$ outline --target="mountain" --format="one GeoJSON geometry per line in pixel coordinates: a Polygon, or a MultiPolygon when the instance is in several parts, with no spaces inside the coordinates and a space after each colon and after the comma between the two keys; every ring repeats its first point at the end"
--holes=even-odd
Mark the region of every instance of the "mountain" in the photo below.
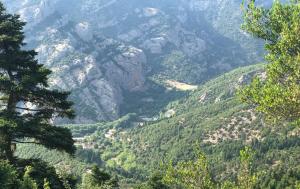
{"type": "MultiPolygon", "coordinates": [[[[214,1],[206,0],[167,0],[163,1],[155,0],[151,1],[141,0],[28,0],[21,2],[17,0],[3,0],[10,12],[18,13],[28,23],[25,30],[27,37],[28,48],[35,48],[39,53],[38,60],[53,70],[51,81],[52,87],[72,91],[72,99],[75,103],[77,117],[73,123],[93,123],[103,120],[114,120],[127,113],[128,99],[137,93],[146,93],[153,90],[157,84],[164,85],[169,81],[183,82],[189,84],[200,84],[220,74],[231,70],[237,67],[251,64],[257,62],[262,51],[260,42],[254,40],[240,29],[241,19],[240,1],[231,0],[214,1]]],[[[56,120],[65,124],[67,120],[56,120]]]]}
{"type": "Polygon", "coordinates": [[[58,168],[62,165],[70,172],[79,176],[83,171],[87,170],[91,163],[95,163],[118,175],[121,181],[121,188],[127,188],[128,184],[143,181],[152,173],[161,168],[161,163],[176,162],[183,160],[191,160],[196,156],[195,152],[199,147],[207,156],[212,174],[215,180],[219,181],[231,179],[235,180],[239,164],[239,152],[246,145],[252,147],[256,152],[254,166],[256,171],[260,173],[259,186],[278,186],[283,183],[282,188],[289,186],[284,178],[294,178],[300,168],[298,163],[300,146],[299,129],[291,127],[277,127],[264,121],[262,115],[258,113],[250,106],[241,103],[235,93],[244,85],[250,82],[254,76],[265,78],[264,65],[255,65],[247,67],[239,68],[222,75],[199,86],[196,90],[188,92],[186,96],[171,102],[161,111],[159,118],[146,119],[135,114],[130,114],[112,122],[101,122],[94,124],[77,124],[65,125],[73,132],[78,150],[75,161],[60,153],[39,148],[26,145],[19,148],[18,153],[19,157],[34,158],[42,158],[58,168]]]}
{"type": "MultiPolygon", "coordinates": [[[[76,179],[81,180],[84,173],[89,173],[92,165],[96,164],[120,179],[120,188],[131,188],[140,182],[146,181],[152,173],[163,169],[162,165],[188,160],[193,160],[196,156],[195,152],[200,149],[207,157],[209,170],[215,181],[235,181],[240,167],[239,152],[246,146],[250,146],[255,152],[252,167],[259,175],[257,186],[261,188],[294,188],[295,181],[299,179],[299,167],[300,134],[299,129],[287,126],[279,127],[265,120],[263,115],[255,111],[254,107],[244,104],[238,99],[237,92],[255,76],[266,79],[265,64],[255,64],[263,58],[262,42],[254,39],[240,29],[242,18],[240,0],[151,0],[23,0],[3,0],[10,12],[17,12],[28,24],[25,30],[27,37],[27,48],[34,48],[39,52],[38,60],[54,71],[51,77],[51,87],[71,91],[78,117],[72,122],[65,120],[55,120],[63,127],[69,128],[73,135],[77,149],[75,157],[53,150],[49,150],[33,144],[18,144],[16,156],[20,158],[40,159],[47,162],[60,172],[72,175],[76,179]]],[[[269,7],[272,0],[256,2],[269,7]]]]}

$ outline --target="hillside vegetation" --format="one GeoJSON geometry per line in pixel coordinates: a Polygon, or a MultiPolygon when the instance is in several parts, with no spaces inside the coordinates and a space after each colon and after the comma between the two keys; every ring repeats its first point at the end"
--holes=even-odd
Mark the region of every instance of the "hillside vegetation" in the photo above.
{"type": "MultiPolygon", "coordinates": [[[[235,179],[239,165],[239,151],[249,144],[256,151],[255,160],[255,166],[257,170],[266,172],[261,181],[267,186],[275,182],[272,175],[277,173],[280,178],[285,175],[293,177],[295,172],[300,168],[296,161],[299,156],[297,152],[300,148],[299,132],[292,127],[278,128],[264,122],[261,115],[255,112],[253,108],[240,102],[235,93],[244,85],[250,82],[253,75],[264,77],[263,65],[255,65],[237,69],[199,86],[197,90],[190,92],[187,96],[169,103],[156,117],[148,120],[134,114],[130,114],[117,121],[88,125],[67,125],[75,137],[85,138],[81,144],[85,149],[79,148],[79,157],[86,162],[100,164],[116,173],[127,183],[134,183],[145,180],[154,171],[161,167],[159,162],[167,162],[171,160],[175,162],[196,158],[195,149],[199,146],[206,154],[209,161],[211,171],[216,180],[235,179]],[[291,171],[286,172],[284,167],[291,171]],[[268,178],[270,180],[262,180],[268,178]]],[[[49,158],[48,162],[58,163],[49,158]]],[[[25,152],[26,156],[31,153],[25,152]]]]}

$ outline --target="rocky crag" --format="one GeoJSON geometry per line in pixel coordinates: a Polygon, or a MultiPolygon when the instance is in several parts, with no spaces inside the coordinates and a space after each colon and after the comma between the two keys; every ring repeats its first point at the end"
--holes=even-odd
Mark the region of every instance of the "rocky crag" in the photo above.
{"type": "Polygon", "coordinates": [[[119,117],[121,105],[124,101],[124,93],[148,90],[147,81],[148,77],[165,81],[170,80],[192,84],[199,84],[217,75],[228,71],[234,68],[256,62],[259,51],[259,43],[240,30],[241,16],[240,2],[229,0],[167,0],[163,1],[155,0],[151,1],[141,0],[27,0],[21,1],[17,0],[3,0],[10,12],[20,13],[22,19],[28,23],[26,29],[28,48],[35,48],[39,53],[38,60],[53,70],[51,81],[53,87],[72,91],[72,98],[75,102],[77,114],[76,123],[89,123],[104,120],[113,120],[119,117]]]}

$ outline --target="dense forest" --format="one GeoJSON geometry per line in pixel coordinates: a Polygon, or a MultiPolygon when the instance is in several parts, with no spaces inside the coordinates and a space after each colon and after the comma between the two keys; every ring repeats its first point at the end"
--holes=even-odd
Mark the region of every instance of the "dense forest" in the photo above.
{"type": "MultiPolygon", "coordinates": [[[[194,89],[186,92],[167,93],[170,102],[165,102],[166,95],[163,87],[158,86],[148,95],[157,98],[157,102],[136,111],[132,111],[113,121],[106,121],[90,124],[57,124],[66,119],[75,119],[74,103],[70,99],[71,91],[64,91],[50,86],[51,70],[37,60],[38,53],[34,50],[28,49],[23,29],[26,23],[21,20],[19,15],[8,13],[2,3],[0,3],[0,121],[0,188],[7,189],[105,189],[122,188],[145,189],[257,189],[261,188],[278,189],[284,188],[300,189],[300,110],[300,2],[296,0],[284,3],[275,0],[271,7],[258,6],[254,0],[242,2],[241,8],[244,15],[242,29],[249,34],[265,43],[265,63],[239,68],[221,75],[198,86],[172,82],[167,84],[194,89]],[[139,111],[146,112],[151,118],[138,116],[139,111]]],[[[126,110],[135,110],[141,104],[139,92],[127,98],[126,110]]],[[[181,55],[174,55],[174,59],[181,63],[181,55]]]]}

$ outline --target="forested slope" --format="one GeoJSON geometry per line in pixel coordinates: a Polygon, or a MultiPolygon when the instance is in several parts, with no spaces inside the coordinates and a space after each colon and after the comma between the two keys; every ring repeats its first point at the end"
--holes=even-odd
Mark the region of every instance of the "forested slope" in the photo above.
{"type": "MultiPolygon", "coordinates": [[[[215,180],[235,179],[238,167],[240,150],[246,145],[251,146],[256,151],[255,160],[256,170],[266,172],[261,181],[267,185],[278,184],[282,178],[287,186],[287,180],[293,179],[299,169],[298,162],[300,146],[299,132],[292,127],[279,128],[263,121],[262,116],[254,111],[252,107],[241,103],[236,93],[242,86],[250,82],[255,75],[264,78],[263,65],[256,65],[248,67],[240,68],[216,78],[203,85],[199,86],[197,90],[190,92],[185,96],[168,104],[158,115],[151,119],[140,118],[135,114],[130,114],[115,122],[105,122],[92,125],[67,125],[73,132],[74,136],[85,138],[77,144],[81,147],[77,156],[89,163],[97,163],[119,175],[125,183],[135,183],[143,180],[160,167],[160,162],[188,160],[196,157],[195,150],[199,147],[208,157],[215,180]],[[275,182],[276,177],[281,178],[275,182]]],[[[29,152],[25,150],[19,153],[28,157],[29,152]]],[[[55,159],[45,158],[56,165],[55,159]]],[[[37,150],[37,154],[44,153],[37,150]]]]}

